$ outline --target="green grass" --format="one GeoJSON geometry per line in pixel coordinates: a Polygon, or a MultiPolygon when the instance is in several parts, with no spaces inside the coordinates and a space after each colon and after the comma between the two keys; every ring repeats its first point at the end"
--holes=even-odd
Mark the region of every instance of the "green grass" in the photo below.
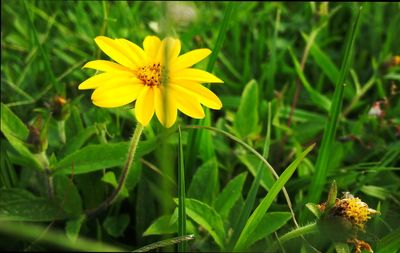
{"type": "MultiPolygon", "coordinates": [[[[375,252],[393,252],[399,248],[400,204],[400,64],[394,64],[394,56],[400,57],[398,31],[400,3],[300,3],[260,2],[30,1],[22,0],[1,2],[1,131],[0,176],[0,248],[9,251],[51,251],[55,250],[108,251],[138,251],[220,252],[229,251],[252,252],[353,252],[354,245],[336,241],[318,228],[327,217],[320,214],[317,204],[327,201],[331,183],[335,181],[339,197],[347,191],[382,213],[367,222],[365,233],[358,233],[358,238],[368,242],[375,252]],[[125,179],[123,172],[131,137],[137,122],[129,106],[112,109],[98,108],[91,103],[89,91],[78,90],[78,85],[96,72],[81,67],[88,61],[109,58],[95,45],[94,38],[100,35],[116,38],[125,38],[141,46],[143,39],[152,34],[162,37],[171,35],[181,40],[183,53],[199,48],[209,48],[213,53],[195,67],[211,72],[223,80],[223,84],[204,84],[222,100],[222,110],[205,109],[206,116],[203,120],[191,119],[180,112],[175,126],[165,130],[155,117],[143,130],[133,162],[125,179]],[[116,192],[115,199],[93,215],[89,214],[116,192]],[[64,96],[68,103],[60,111],[55,96],[64,96]],[[377,116],[369,113],[377,102],[383,113],[377,116]]],[[[329,197],[329,207],[335,201],[329,197]]]]}

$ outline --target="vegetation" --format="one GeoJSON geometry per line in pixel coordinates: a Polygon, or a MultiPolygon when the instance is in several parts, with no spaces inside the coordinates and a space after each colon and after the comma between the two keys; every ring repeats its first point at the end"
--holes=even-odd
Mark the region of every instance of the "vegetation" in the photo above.
{"type": "Polygon", "coordinates": [[[0,187],[0,248],[7,251],[75,251],[183,251],[204,252],[212,251],[269,252],[396,252],[400,247],[400,71],[399,3],[336,3],[224,2],[32,1],[1,1],[1,124],[0,187]],[[78,90],[78,85],[97,72],[82,68],[88,61],[109,59],[94,42],[95,37],[124,38],[140,46],[147,35],[179,38],[182,44],[181,54],[200,48],[209,48],[213,53],[194,67],[210,72],[222,80],[223,84],[204,84],[221,99],[223,107],[219,110],[204,108],[204,119],[193,119],[180,112],[173,127],[165,128],[155,116],[142,130],[139,125],[132,140],[140,138],[136,150],[130,140],[137,124],[133,104],[111,109],[101,108],[92,104],[89,91],[78,90]]]}

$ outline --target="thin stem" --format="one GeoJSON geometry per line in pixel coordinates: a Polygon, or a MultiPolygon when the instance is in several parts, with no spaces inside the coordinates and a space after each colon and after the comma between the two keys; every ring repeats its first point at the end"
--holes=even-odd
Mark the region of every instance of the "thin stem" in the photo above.
{"type": "Polygon", "coordinates": [[[108,198],[96,208],[95,209],[87,210],[86,212],[87,216],[89,216],[93,217],[102,212],[103,211],[115,201],[118,195],[121,191],[124,185],[134,158],[138,143],[142,132],[144,128],[142,124],[138,123],[137,124],[134,133],[131,139],[127,157],[122,173],[119,179],[118,184],[116,188],[108,198]]]}

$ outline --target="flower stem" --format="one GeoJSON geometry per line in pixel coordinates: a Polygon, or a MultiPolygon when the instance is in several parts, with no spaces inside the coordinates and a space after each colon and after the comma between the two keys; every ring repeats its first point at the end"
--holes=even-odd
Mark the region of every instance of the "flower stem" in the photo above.
{"type": "Polygon", "coordinates": [[[134,158],[138,143],[142,132],[144,128],[142,124],[138,123],[137,124],[134,133],[131,139],[127,157],[122,173],[119,179],[118,184],[116,188],[109,197],[96,208],[95,209],[87,210],[86,212],[87,216],[91,216],[93,217],[102,212],[103,211],[115,201],[118,195],[121,191],[122,190],[124,185],[134,158]]]}

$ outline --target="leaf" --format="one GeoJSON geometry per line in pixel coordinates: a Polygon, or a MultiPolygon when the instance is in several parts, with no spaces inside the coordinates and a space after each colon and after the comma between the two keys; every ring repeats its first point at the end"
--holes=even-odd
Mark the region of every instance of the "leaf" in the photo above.
{"type": "Polygon", "coordinates": [[[259,98],[258,84],[255,80],[251,80],[251,81],[247,83],[243,91],[238,110],[235,116],[234,124],[233,125],[240,137],[245,138],[252,134],[256,134],[259,130],[258,124],[259,122],[258,108],[259,98]]]}
{"type": "Polygon", "coordinates": [[[44,198],[37,197],[26,191],[21,189],[0,189],[0,221],[33,221],[37,222],[46,221],[51,221],[64,218],[65,215],[63,213],[56,205],[52,203],[48,200],[44,198]]]}
{"type": "Polygon", "coordinates": [[[69,217],[79,217],[83,211],[82,206],[82,202],[81,197],[77,188],[73,182],[66,176],[62,175],[58,175],[53,178],[54,185],[55,195],[58,201],[65,212],[69,217]]]}
{"type": "Polygon", "coordinates": [[[26,146],[24,142],[28,138],[29,131],[22,121],[6,106],[3,104],[1,104],[1,131],[12,146],[18,153],[29,161],[30,165],[37,169],[42,169],[42,167],[37,159],[26,146]]]}
{"type": "MultiPolygon", "coordinates": [[[[187,198],[185,202],[186,206],[186,212],[188,216],[210,233],[210,234],[218,245],[222,248],[224,247],[225,232],[223,222],[220,215],[215,211],[215,209],[204,203],[195,199],[191,199],[187,198]]],[[[174,199],[175,203],[178,203],[178,199],[174,199]]]]}
{"type": "Polygon", "coordinates": [[[313,144],[306,149],[298,158],[289,165],[274,184],[270,190],[267,195],[261,202],[249,218],[237,241],[233,251],[239,251],[243,250],[248,247],[253,231],[257,228],[262,219],[279,192],[285,184],[291,177],[298,166],[304,158],[313,148],[316,144],[313,144]]]}
{"type": "Polygon", "coordinates": [[[218,175],[217,166],[214,166],[216,161],[213,159],[206,162],[198,168],[192,179],[188,192],[188,197],[199,200],[208,204],[211,204],[215,196],[217,190],[218,184],[218,175]],[[207,182],[206,184],[203,182],[207,182]]]}
{"type": "MultiPolygon", "coordinates": [[[[67,156],[56,164],[54,169],[56,174],[72,174],[72,164],[74,167],[74,174],[76,175],[95,171],[116,166],[121,166],[124,164],[128,150],[129,144],[128,142],[122,142],[118,143],[98,144],[85,147],[67,156]]],[[[142,156],[152,151],[155,147],[156,139],[145,141],[139,143],[136,151],[135,158],[136,160],[142,156]]]]}
{"type": "MultiPolygon", "coordinates": [[[[328,56],[328,55],[323,52],[319,47],[317,43],[314,41],[311,46],[310,50],[310,54],[315,60],[318,65],[322,70],[327,77],[328,77],[332,84],[336,84],[337,81],[339,76],[339,71],[337,67],[328,56]]],[[[303,38],[307,43],[309,41],[309,37],[304,33],[301,33],[301,34],[303,38]]]]}
{"type": "Polygon", "coordinates": [[[70,139],[68,139],[68,141],[63,152],[64,155],[67,155],[79,149],[89,138],[95,134],[96,134],[97,130],[96,126],[90,126],[77,134],[77,135],[70,139]]]}
{"type": "Polygon", "coordinates": [[[130,218],[128,214],[120,214],[122,215],[114,216],[108,216],[103,223],[103,226],[107,233],[112,236],[117,238],[123,235],[123,233],[129,224],[130,220],[130,218]]]}
{"type": "MultiPolygon", "coordinates": [[[[115,173],[111,171],[108,171],[106,174],[105,173],[101,179],[102,181],[110,184],[115,188],[117,188],[118,184],[117,180],[115,176],[115,173]]],[[[122,197],[128,197],[129,195],[129,194],[125,186],[126,185],[123,185],[121,190],[119,194],[122,197]]]]}
{"type": "Polygon", "coordinates": [[[288,220],[290,220],[291,216],[290,212],[269,212],[271,213],[266,213],[261,221],[250,237],[249,243],[248,245],[250,246],[259,240],[263,239],[264,238],[270,234],[276,231],[280,228],[287,223],[288,220]]]}
{"type": "Polygon", "coordinates": [[[312,87],[306,78],[301,67],[299,62],[298,61],[291,48],[289,48],[289,52],[292,58],[296,72],[302,83],[304,87],[307,91],[310,96],[311,100],[314,104],[315,105],[321,108],[325,111],[327,112],[329,111],[331,106],[331,102],[328,98],[312,88],[312,87]]]}
{"type": "Polygon", "coordinates": [[[318,208],[317,204],[311,203],[307,203],[306,206],[316,217],[316,218],[320,218],[322,214],[321,210],[318,208]]]}
{"type": "Polygon", "coordinates": [[[370,196],[376,197],[377,198],[383,200],[387,199],[390,195],[390,191],[382,187],[371,185],[363,185],[360,190],[362,192],[370,196]]]}
{"type": "Polygon", "coordinates": [[[5,131],[8,133],[12,133],[12,135],[21,140],[26,140],[29,134],[29,131],[25,124],[18,118],[18,116],[13,113],[7,106],[2,103],[1,104],[1,132],[5,131]]]}
{"type": "Polygon", "coordinates": [[[222,218],[226,219],[229,215],[230,211],[240,197],[242,193],[242,191],[243,185],[247,176],[247,172],[245,172],[240,174],[230,181],[227,185],[218,196],[214,204],[214,207],[219,214],[220,214],[222,218]]]}
{"type": "Polygon", "coordinates": [[[178,225],[177,222],[175,222],[171,224],[170,219],[171,221],[171,216],[169,215],[164,215],[155,220],[146,230],[143,234],[143,236],[154,235],[159,235],[177,233],[178,229],[178,225]]]}
{"type": "Polygon", "coordinates": [[[74,243],[75,243],[79,235],[79,234],[82,224],[85,220],[85,215],[81,215],[80,217],[74,220],[71,220],[67,221],[66,226],[65,228],[67,237],[74,243]]]}
{"type": "Polygon", "coordinates": [[[400,230],[398,227],[397,229],[391,232],[379,240],[378,243],[376,252],[379,253],[383,253],[396,252],[400,247],[400,239],[399,241],[400,235],[400,230]]]}

